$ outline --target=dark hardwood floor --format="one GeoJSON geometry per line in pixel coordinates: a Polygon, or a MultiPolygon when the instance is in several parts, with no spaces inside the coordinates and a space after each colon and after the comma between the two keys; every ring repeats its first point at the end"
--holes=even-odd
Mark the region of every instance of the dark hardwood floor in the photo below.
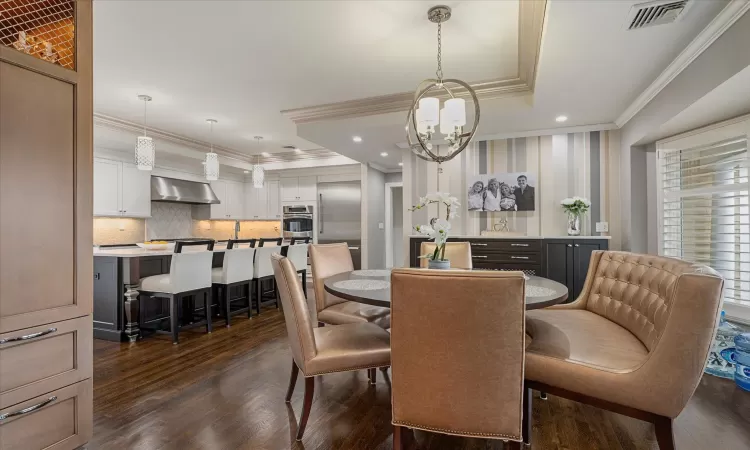
{"type": "MultiPolygon", "coordinates": [[[[203,328],[181,332],[180,345],[172,345],[168,335],[150,337],[133,345],[94,340],[94,437],[87,449],[208,449],[391,449],[390,400],[389,382],[379,370],[376,386],[368,386],[366,371],[327,375],[317,380],[314,403],[303,441],[295,442],[296,420],[301,409],[304,381],[299,377],[290,410],[284,402],[291,359],[282,312],[269,308],[251,320],[238,316],[232,319],[232,329],[226,329],[218,319],[211,335],[204,334],[203,328]]],[[[578,450],[591,449],[634,450],[657,449],[653,427],[643,422],[551,396],[547,402],[535,395],[533,417],[533,450],[578,450]]],[[[750,450],[750,393],[742,391],[730,381],[705,376],[688,407],[676,421],[676,441],[678,450],[750,450]]],[[[416,437],[420,449],[502,449],[502,442],[460,438],[417,432],[416,437]]]]}

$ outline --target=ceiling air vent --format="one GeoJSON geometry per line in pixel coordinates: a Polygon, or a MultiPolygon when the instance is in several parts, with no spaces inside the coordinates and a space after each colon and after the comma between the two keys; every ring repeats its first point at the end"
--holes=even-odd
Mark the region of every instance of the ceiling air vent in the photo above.
{"type": "Polygon", "coordinates": [[[691,1],[687,0],[659,0],[650,2],[638,4],[631,7],[626,24],[627,30],[634,30],[656,25],[660,25],[674,22],[683,15],[691,1]]]}

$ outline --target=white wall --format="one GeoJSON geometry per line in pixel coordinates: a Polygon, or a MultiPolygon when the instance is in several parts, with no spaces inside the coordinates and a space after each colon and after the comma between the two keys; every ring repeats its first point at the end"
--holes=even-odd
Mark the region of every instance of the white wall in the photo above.
{"type": "Polygon", "coordinates": [[[367,236],[366,241],[362,245],[367,248],[363,255],[363,268],[371,268],[375,269],[385,267],[385,229],[379,227],[380,223],[384,225],[385,219],[385,174],[366,165],[366,178],[365,189],[362,194],[363,204],[366,205],[366,213],[362,219],[363,224],[366,224],[367,236]]]}
{"type": "Polygon", "coordinates": [[[392,189],[392,222],[393,226],[392,241],[392,259],[394,267],[399,267],[408,266],[408,262],[404,257],[405,253],[404,248],[404,218],[403,187],[396,187],[392,189]]]}

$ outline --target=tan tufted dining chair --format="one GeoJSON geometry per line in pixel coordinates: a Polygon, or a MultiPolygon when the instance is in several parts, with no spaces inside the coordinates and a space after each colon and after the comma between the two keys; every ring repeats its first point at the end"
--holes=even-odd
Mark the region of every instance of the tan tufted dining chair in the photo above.
{"type": "Polygon", "coordinates": [[[529,312],[527,316],[527,332],[531,339],[526,355],[527,387],[592,405],[653,423],[660,450],[674,450],[672,424],[693,394],[703,373],[722,307],[723,279],[710,268],[671,258],[614,251],[593,252],[585,284],[579,298],[572,303],[529,312]]]}
{"type": "Polygon", "coordinates": [[[301,441],[308,419],[314,394],[314,377],[328,373],[354,371],[368,368],[368,374],[374,373],[376,368],[386,367],[390,365],[390,336],[387,331],[376,325],[365,322],[319,328],[314,328],[308,309],[306,299],[295,267],[289,259],[277,253],[270,257],[283,309],[289,342],[293,358],[290,381],[285,401],[290,402],[295,386],[299,370],[305,378],[305,390],[302,414],[300,418],[296,439],[301,441]]]}
{"type": "Polygon", "coordinates": [[[392,422],[394,426],[394,450],[402,449],[406,436],[414,429],[460,436],[507,440],[511,448],[521,448],[523,411],[525,282],[521,272],[405,269],[394,269],[392,273],[392,327],[391,331],[392,409],[392,422]]]}
{"type": "MultiPolygon", "coordinates": [[[[445,258],[449,260],[451,268],[458,269],[464,269],[471,270],[473,267],[472,260],[471,247],[469,242],[447,242],[445,249],[445,258]]],[[[432,254],[435,250],[436,243],[432,242],[422,242],[420,248],[420,255],[432,254]]],[[[420,267],[424,268],[428,268],[428,260],[425,258],[420,258],[420,267]]]]}
{"type": "Polygon", "coordinates": [[[385,329],[390,328],[390,309],[362,304],[336,297],[324,290],[324,279],[345,272],[355,270],[347,243],[335,243],[333,244],[320,244],[310,245],[310,255],[315,295],[316,319],[320,324],[338,325],[342,324],[371,322],[385,329]]]}

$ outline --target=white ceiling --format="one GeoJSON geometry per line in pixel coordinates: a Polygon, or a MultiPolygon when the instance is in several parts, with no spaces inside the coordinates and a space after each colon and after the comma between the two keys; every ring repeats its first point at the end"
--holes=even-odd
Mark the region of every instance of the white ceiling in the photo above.
{"type": "MultiPolygon", "coordinates": [[[[195,139],[207,140],[206,117],[218,118],[214,141],[222,146],[249,153],[257,153],[252,136],[265,136],[264,151],[280,151],[283,144],[304,148],[324,147],[363,162],[372,162],[395,169],[400,158],[396,145],[403,141],[405,112],[296,125],[278,112],[282,110],[413,90],[421,79],[435,76],[435,26],[426,20],[426,11],[436,1],[278,1],[274,2],[108,1],[94,2],[95,84],[95,112],[137,122],[142,119],[142,106],[135,97],[142,92],[155,97],[149,108],[149,125],[195,139]],[[352,143],[353,134],[364,137],[361,144],[352,143]],[[387,159],[378,155],[384,150],[389,152],[387,159]]],[[[560,113],[570,117],[565,126],[609,124],[627,107],[725,5],[727,0],[696,1],[683,19],[676,23],[627,32],[622,25],[634,1],[550,0],[548,7],[534,95],[482,101],[481,136],[560,127],[553,119],[560,113]]],[[[473,81],[514,76],[518,66],[518,0],[495,2],[473,1],[449,2],[454,14],[443,30],[443,63],[446,76],[473,81]]]]}
{"type": "MultiPolygon", "coordinates": [[[[144,110],[136,95],[146,93],[155,99],[149,104],[148,125],[196,139],[208,140],[207,118],[219,119],[214,129],[214,141],[222,146],[258,154],[252,137],[264,136],[264,151],[281,151],[282,145],[295,145],[303,149],[318,147],[297,137],[295,124],[280,114],[281,110],[413,90],[425,74],[434,74],[436,63],[436,26],[426,20],[426,11],[434,2],[409,1],[97,1],[94,6],[94,100],[95,112],[140,123],[144,110]]],[[[444,70],[454,76],[475,80],[516,76],[518,2],[451,2],[455,15],[445,26],[446,38],[443,45],[444,70]]]]}

